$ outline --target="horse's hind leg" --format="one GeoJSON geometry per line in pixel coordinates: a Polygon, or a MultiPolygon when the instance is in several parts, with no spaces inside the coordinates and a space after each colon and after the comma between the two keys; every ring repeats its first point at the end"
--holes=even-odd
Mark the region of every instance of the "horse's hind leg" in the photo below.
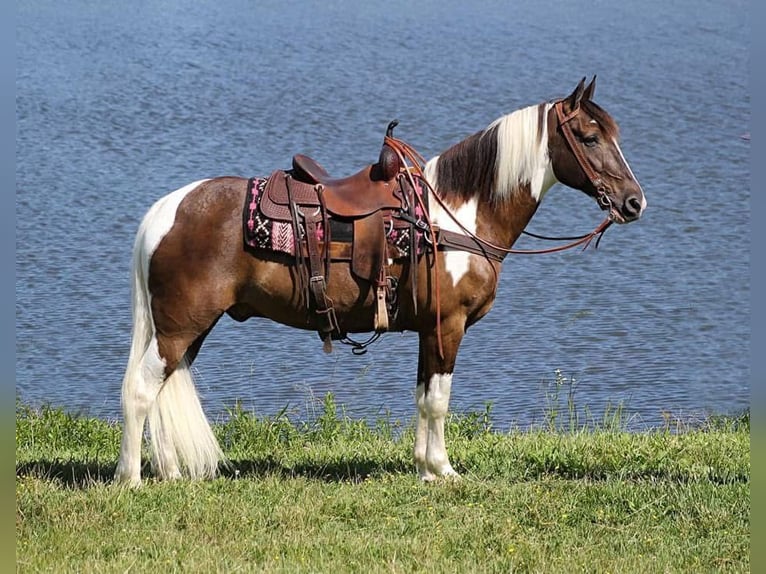
{"type": "MultiPolygon", "coordinates": [[[[123,411],[123,432],[120,456],[114,480],[132,485],[139,485],[141,481],[141,445],[145,423],[149,418],[153,466],[162,478],[179,478],[181,474],[174,437],[181,431],[177,421],[167,413],[174,410],[167,406],[167,402],[177,401],[191,411],[184,416],[187,421],[201,410],[194,389],[188,363],[184,356],[185,346],[174,356],[164,337],[158,336],[154,329],[151,316],[143,298],[139,297],[134,308],[134,326],[132,347],[123,381],[121,399],[123,411]],[[163,399],[158,400],[162,391],[163,399]]],[[[205,335],[193,344],[195,356],[205,335]]]]}
{"type": "Polygon", "coordinates": [[[417,420],[414,453],[416,468],[422,480],[429,481],[441,476],[459,476],[450,463],[446,449],[444,428],[449,402],[454,367],[457,350],[463,335],[462,328],[453,334],[445,333],[443,339],[444,359],[440,358],[435,333],[421,334],[418,369],[418,380],[416,390],[417,420]]]}
{"type": "MultiPolygon", "coordinates": [[[[149,421],[153,461],[161,478],[179,477],[183,469],[193,478],[213,476],[222,457],[219,446],[203,412],[193,384],[186,352],[191,348],[190,355],[195,355],[205,334],[210,330],[227,306],[223,301],[192,309],[189,300],[176,300],[184,285],[176,282],[174,270],[160,264],[153,266],[154,258],[171,233],[178,204],[201,183],[195,182],[165,197],[154,205],[143,219],[134,243],[132,269],[132,295],[133,337],[130,354],[122,386],[122,400],[124,425],[120,456],[115,475],[115,481],[139,485],[141,478],[141,445],[145,422],[149,421]],[[166,292],[149,287],[150,270],[156,285],[157,274],[164,275],[166,292]],[[193,324],[180,325],[176,319],[193,317],[193,324]],[[159,311],[159,317],[155,316],[153,309],[159,311]]],[[[181,241],[181,250],[186,245],[181,241]]]]}
{"type": "Polygon", "coordinates": [[[179,478],[183,470],[191,479],[212,478],[217,474],[219,462],[225,459],[204,412],[195,388],[190,366],[206,335],[218,318],[210,320],[211,326],[191,342],[189,334],[172,337],[158,335],[160,353],[165,359],[165,373],[170,373],[157,394],[155,402],[148,414],[148,421],[153,469],[158,476],[166,479],[179,478]]]}
{"type": "Polygon", "coordinates": [[[196,355],[208,330],[190,345],[181,339],[169,344],[167,337],[155,334],[139,360],[130,359],[123,384],[122,400],[124,425],[120,458],[114,480],[134,485],[140,485],[141,455],[141,442],[145,423],[148,419],[153,470],[161,479],[181,478],[181,468],[185,469],[191,478],[209,478],[214,476],[223,457],[215,437],[206,418],[195,389],[189,363],[196,355]]]}
{"type": "Polygon", "coordinates": [[[144,346],[137,340],[141,335],[134,332],[134,342],[122,386],[123,430],[120,457],[115,474],[115,481],[137,486],[141,481],[141,444],[145,422],[165,379],[164,371],[165,365],[159,354],[156,338],[152,337],[149,343],[144,346]]]}
{"type": "MultiPolygon", "coordinates": [[[[220,313],[213,311],[208,314],[209,327],[193,340],[189,333],[181,333],[174,336],[160,336],[160,347],[167,362],[166,371],[172,370],[158,397],[156,408],[149,413],[149,431],[151,438],[153,471],[163,478],[176,478],[180,476],[182,467],[191,478],[212,478],[217,472],[218,464],[224,457],[203,410],[194,383],[191,367],[206,337],[220,318],[220,313]]],[[[198,319],[206,314],[200,313],[198,319]]]]}

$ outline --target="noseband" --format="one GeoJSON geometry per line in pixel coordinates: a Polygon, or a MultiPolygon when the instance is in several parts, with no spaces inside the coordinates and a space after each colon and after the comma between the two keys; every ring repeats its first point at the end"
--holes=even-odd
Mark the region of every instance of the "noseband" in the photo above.
{"type": "Polygon", "coordinates": [[[600,207],[604,210],[609,210],[609,217],[612,217],[611,211],[613,207],[612,201],[608,195],[609,190],[582,150],[577,144],[576,139],[569,123],[570,120],[577,116],[580,110],[580,106],[575,107],[569,114],[565,115],[563,108],[563,100],[559,100],[554,105],[562,132],[567,143],[570,149],[574,155],[580,167],[586,175],[596,191],[596,199],[600,207]]]}

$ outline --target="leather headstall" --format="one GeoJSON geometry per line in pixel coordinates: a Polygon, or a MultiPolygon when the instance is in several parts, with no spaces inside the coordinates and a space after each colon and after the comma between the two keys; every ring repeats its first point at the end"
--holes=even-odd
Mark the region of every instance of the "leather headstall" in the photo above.
{"type": "Polygon", "coordinates": [[[564,100],[559,100],[554,105],[561,130],[567,143],[575,157],[580,167],[595,189],[597,202],[604,210],[612,208],[612,202],[608,195],[609,189],[595,170],[580,146],[577,143],[576,138],[569,124],[570,120],[577,116],[580,111],[580,106],[575,107],[569,114],[565,114],[563,108],[564,100]]]}

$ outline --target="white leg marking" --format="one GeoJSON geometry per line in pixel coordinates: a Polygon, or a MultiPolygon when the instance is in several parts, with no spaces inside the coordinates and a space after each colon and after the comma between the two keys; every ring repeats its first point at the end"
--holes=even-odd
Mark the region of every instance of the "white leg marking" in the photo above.
{"type": "Polygon", "coordinates": [[[414,454],[416,469],[421,479],[425,481],[432,481],[435,477],[428,469],[427,463],[428,431],[428,416],[425,404],[425,384],[419,384],[416,388],[417,421],[415,437],[414,454]]]}
{"type": "Polygon", "coordinates": [[[444,426],[448,408],[453,374],[434,374],[431,379],[429,389],[425,399],[426,411],[428,415],[428,433],[427,464],[430,471],[438,476],[458,476],[449,461],[445,443],[444,426]]]}
{"type": "Polygon", "coordinates": [[[161,388],[164,377],[165,362],[159,356],[156,338],[152,337],[148,347],[135,367],[129,363],[122,389],[123,419],[124,419],[120,458],[115,475],[116,480],[134,486],[140,485],[141,453],[141,442],[146,418],[152,407],[161,388]]]}
{"type": "Polygon", "coordinates": [[[429,481],[441,476],[459,477],[457,473],[450,464],[445,443],[444,426],[447,413],[451,388],[452,374],[436,374],[431,377],[427,394],[425,390],[425,385],[418,385],[417,390],[417,396],[418,416],[415,441],[415,456],[416,466],[421,479],[429,481]]]}

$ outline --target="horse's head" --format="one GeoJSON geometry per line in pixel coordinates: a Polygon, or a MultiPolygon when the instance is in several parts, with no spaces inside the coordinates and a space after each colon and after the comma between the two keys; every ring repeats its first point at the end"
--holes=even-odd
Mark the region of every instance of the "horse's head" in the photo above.
{"type": "Polygon", "coordinates": [[[555,177],[563,184],[583,191],[597,200],[602,209],[608,210],[611,218],[617,223],[627,223],[639,218],[646,206],[646,201],[641,187],[630,168],[619,147],[619,133],[617,124],[608,113],[592,101],[595,85],[595,75],[590,84],[585,88],[585,77],[568,97],[555,102],[548,115],[549,153],[555,177]]]}

